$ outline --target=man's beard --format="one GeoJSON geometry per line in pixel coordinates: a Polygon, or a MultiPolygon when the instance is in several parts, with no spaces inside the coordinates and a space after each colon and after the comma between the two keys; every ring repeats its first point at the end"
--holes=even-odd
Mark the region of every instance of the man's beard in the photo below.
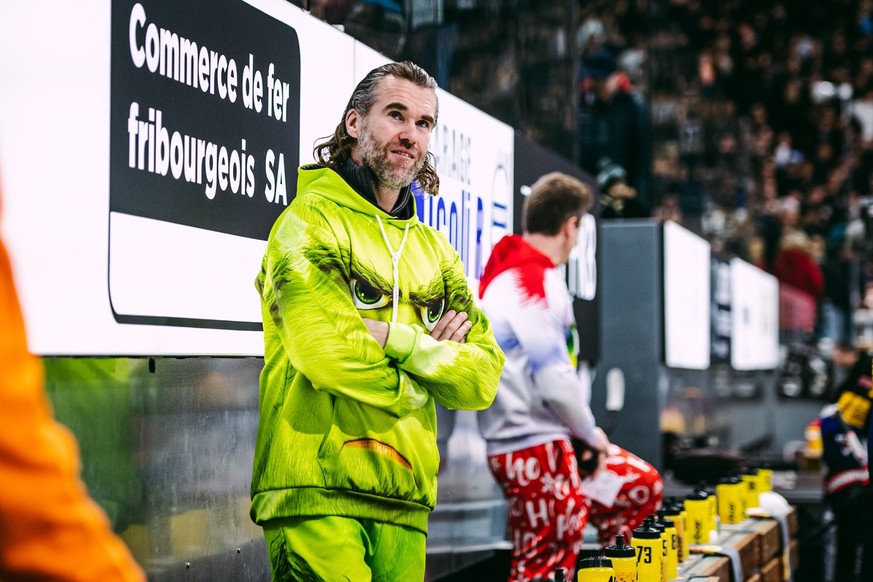
{"type": "Polygon", "coordinates": [[[408,172],[396,167],[388,159],[388,147],[374,136],[368,127],[364,124],[358,143],[359,154],[365,166],[371,169],[380,183],[389,188],[402,188],[409,185],[416,177],[423,167],[426,161],[425,155],[419,158],[408,172]]]}

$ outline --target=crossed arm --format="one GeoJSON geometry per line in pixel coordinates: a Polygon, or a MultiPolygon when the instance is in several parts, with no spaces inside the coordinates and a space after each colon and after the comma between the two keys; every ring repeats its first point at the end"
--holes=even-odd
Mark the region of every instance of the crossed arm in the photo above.
{"type": "MultiPolygon", "coordinates": [[[[466,312],[460,311],[449,310],[440,319],[429,335],[439,341],[454,341],[463,344],[466,340],[466,335],[472,327],[472,323],[468,320],[466,312]]],[[[365,318],[363,320],[374,339],[378,341],[381,347],[385,347],[387,341],[390,328],[388,323],[365,318]]]]}

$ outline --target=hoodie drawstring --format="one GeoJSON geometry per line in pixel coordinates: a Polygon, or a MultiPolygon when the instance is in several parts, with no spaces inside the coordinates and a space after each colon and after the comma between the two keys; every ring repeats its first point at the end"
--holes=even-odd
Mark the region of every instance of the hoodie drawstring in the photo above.
{"type": "Polygon", "coordinates": [[[402,251],[406,241],[409,229],[409,223],[406,224],[403,237],[400,244],[399,248],[395,251],[389,240],[385,229],[380,217],[376,215],[377,220],[385,243],[391,255],[393,269],[392,308],[392,314],[391,323],[397,323],[399,296],[399,288],[398,284],[399,274],[399,262],[402,251]]]}

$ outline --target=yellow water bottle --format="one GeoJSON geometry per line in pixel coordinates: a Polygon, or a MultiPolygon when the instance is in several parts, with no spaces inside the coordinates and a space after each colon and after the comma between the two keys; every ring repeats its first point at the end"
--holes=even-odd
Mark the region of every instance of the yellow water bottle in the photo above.
{"type": "Polygon", "coordinates": [[[747,509],[759,507],[759,488],[760,480],[758,470],[754,468],[750,468],[743,472],[741,477],[746,485],[746,501],[745,505],[747,509]]]}
{"type": "Polygon", "coordinates": [[[614,573],[615,582],[637,582],[637,573],[636,552],[633,546],[625,544],[624,535],[617,535],[615,544],[604,547],[603,552],[604,556],[612,561],[614,573]]]}
{"type": "Polygon", "coordinates": [[[665,569],[666,573],[665,580],[670,580],[675,579],[678,575],[678,553],[677,530],[673,520],[666,516],[666,510],[662,508],[658,512],[658,518],[657,523],[663,526],[666,544],[666,556],[665,569]]]}
{"type": "Polygon", "coordinates": [[[765,493],[772,492],[772,486],[773,472],[769,465],[770,464],[763,464],[758,468],[759,486],[759,493],[765,493]]]}
{"type": "Polygon", "coordinates": [[[722,478],[716,488],[716,495],[718,507],[718,514],[722,524],[735,524],[741,522],[745,517],[744,498],[743,489],[744,485],[742,479],[734,475],[722,478]]]}
{"type": "Polygon", "coordinates": [[[614,573],[612,563],[609,558],[599,557],[590,557],[582,558],[577,561],[577,582],[614,582],[614,573]]]}
{"type": "Polygon", "coordinates": [[[687,539],[690,545],[697,545],[709,543],[709,535],[711,518],[710,513],[710,502],[709,497],[705,490],[698,488],[685,498],[685,502],[687,533],[687,539]]]}
{"type": "Polygon", "coordinates": [[[655,515],[651,515],[651,519],[653,520],[653,527],[659,531],[662,552],[661,559],[661,582],[667,582],[667,563],[668,545],[667,536],[665,532],[665,526],[659,521],[655,515]]]}
{"type": "Polygon", "coordinates": [[[633,530],[631,544],[635,549],[637,562],[637,574],[639,582],[662,582],[662,559],[663,549],[660,531],[654,527],[654,520],[648,516],[641,525],[633,530]]]}
{"type": "Polygon", "coordinates": [[[718,534],[720,531],[720,519],[718,515],[717,501],[717,497],[714,489],[710,491],[705,488],[705,484],[701,484],[701,487],[707,492],[710,511],[710,522],[709,520],[710,537],[713,533],[718,534]]]}
{"type": "Polygon", "coordinates": [[[686,539],[684,506],[676,498],[670,497],[665,508],[665,515],[674,522],[676,533],[677,542],[676,546],[677,554],[677,563],[684,562],[687,543],[686,539]]]}

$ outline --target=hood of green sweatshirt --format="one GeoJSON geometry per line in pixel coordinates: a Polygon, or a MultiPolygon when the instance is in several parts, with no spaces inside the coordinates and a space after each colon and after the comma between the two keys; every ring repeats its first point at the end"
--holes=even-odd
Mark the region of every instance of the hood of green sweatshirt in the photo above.
{"type": "Polygon", "coordinates": [[[372,217],[378,216],[381,220],[396,223],[413,225],[418,222],[417,211],[415,197],[411,195],[408,203],[412,209],[412,216],[407,219],[396,218],[365,198],[351,187],[341,175],[332,169],[314,165],[301,166],[298,173],[298,192],[307,192],[320,195],[340,205],[372,217]]]}

